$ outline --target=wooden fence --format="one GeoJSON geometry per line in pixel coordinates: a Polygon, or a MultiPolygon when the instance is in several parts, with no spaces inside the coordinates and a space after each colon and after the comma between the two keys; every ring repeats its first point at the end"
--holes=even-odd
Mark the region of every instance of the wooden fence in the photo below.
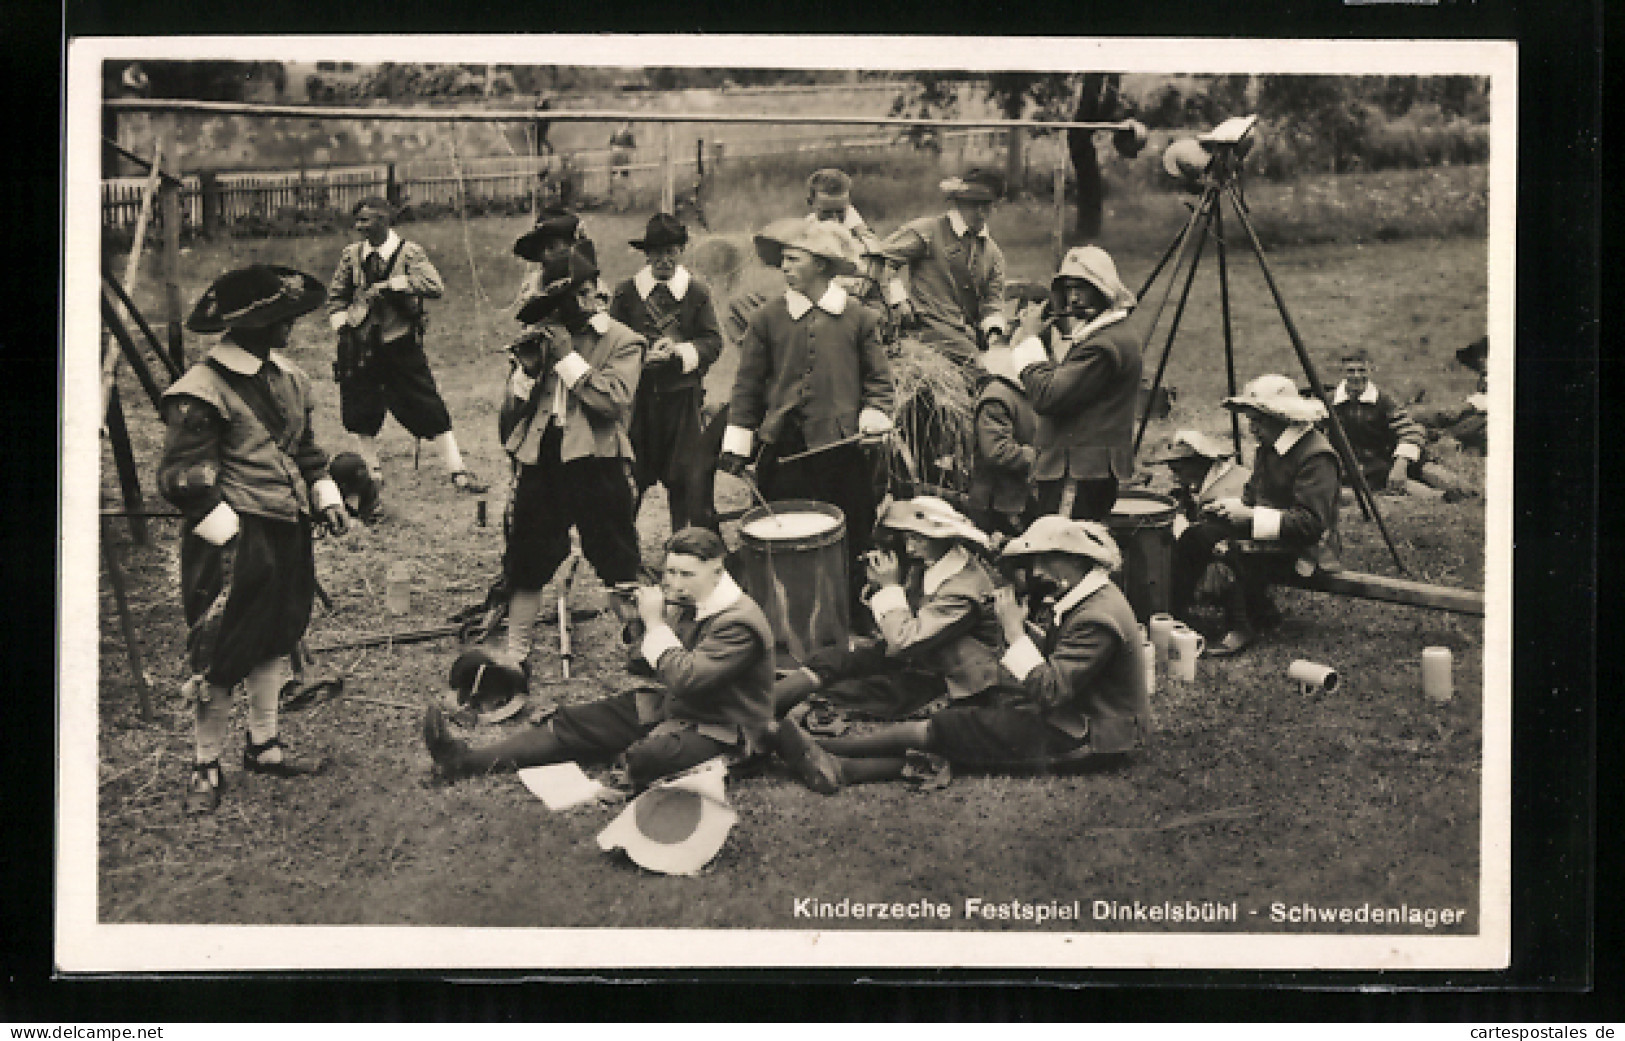
{"type": "MultiPolygon", "coordinates": [[[[314,166],[295,170],[204,171],[183,176],[179,200],[183,227],[214,230],[250,221],[336,212],[346,214],[363,197],[382,194],[406,205],[439,205],[459,208],[473,202],[520,202],[530,199],[541,177],[558,176],[566,163],[578,197],[609,199],[616,190],[658,191],[667,165],[661,147],[646,146],[615,153],[608,149],[575,151],[565,155],[476,157],[359,165],[314,166]],[[615,174],[626,174],[618,189],[615,174]]],[[[706,167],[733,159],[815,152],[861,152],[913,147],[891,133],[835,138],[762,138],[707,148],[706,167]]],[[[107,231],[131,229],[137,220],[144,177],[104,179],[102,190],[102,225],[107,231]]],[[[961,163],[997,153],[1001,147],[1002,131],[952,131],[942,135],[943,153],[961,163]]],[[[698,158],[692,151],[670,157],[679,190],[693,184],[698,158]]]]}

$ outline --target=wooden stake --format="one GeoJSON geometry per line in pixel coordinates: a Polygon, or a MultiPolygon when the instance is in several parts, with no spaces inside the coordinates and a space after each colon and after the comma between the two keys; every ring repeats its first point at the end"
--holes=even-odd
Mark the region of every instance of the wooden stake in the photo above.
{"type": "Polygon", "coordinates": [[[175,152],[174,116],[165,116],[160,121],[160,153],[164,166],[174,179],[160,181],[159,199],[163,238],[162,242],[164,289],[169,350],[175,364],[183,373],[187,366],[184,345],[182,307],[179,282],[179,249],[181,217],[179,190],[180,169],[175,152]]]}
{"type": "MultiPolygon", "coordinates": [[[[147,181],[143,188],[141,204],[126,265],[122,289],[132,294],[139,274],[139,264],[153,205],[153,200],[161,182],[161,163],[163,155],[163,143],[160,139],[157,145],[147,181]]],[[[120,360],[122,356],[112,343],[110,331],[104,331],[104,344],[101,386],[102,415],[105,417],[120,360]]]]}
{"type": "Polygon", "coordinates": [[[1058,269],[1065,252],[1065,221],[1066,209],[1064,192],[1065,188],[1065,164],[1068,158],[1063,140],[1057,150],[1053,179],[1053,188],[1055,209],[1054,256],[1054,267],[1058,269]]]}
{"type": "Polygon", "coordinates": [[[143,721],[150,722],[153,718],[149,685],[139,652],[134,625],[128,605],[123,574],[110,543],[103,531],[100,536],[103,560],[114,593],[114,597],[127,650],[129,665],[137,691],[139,712],[143,721]]]}
{"type": "Polygon", "coordinates": [[[675,213],[675,169],[673,159],[673,125],[667,122],[664,126],[664,133],[662,149],[662,181],[661,204],[662,212],[675,213]]]}

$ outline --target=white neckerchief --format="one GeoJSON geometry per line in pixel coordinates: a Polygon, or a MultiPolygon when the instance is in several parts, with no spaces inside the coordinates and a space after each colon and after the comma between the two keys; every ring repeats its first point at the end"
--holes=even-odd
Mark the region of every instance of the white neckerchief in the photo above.
{"type": "Polygon", "coordinates": [[[1067,346],[1057,357],[1055,351],[1051,349],[1052,361],[1061,362],[1072,345],[1082,342],[1099,330],[1127,318],[1130,312],[1125,309],[1114,309],[1098,315],[1087,323],[1077,327],[1070,333],[1062,333],[1057,325],[1054,332],[1060,333],[1058,339],[1067,346]]]}
{"type": "MultiPolygon", "coordinates": [[[[567,412],[569,390],[563,378],[554,370],[551,376],[554,384],[552,398],[552,412],[558,425],[563,426],[567,412]]],[[[592,315],[587,322],[588,327],[600,336],[605,335],[609,329],[610,317],[601,311],[592,315]]]]}
{"type": "Polygon", "coordinates": [[[969,555],[962,545],[955,545],[949,552],[925,569],[922,580],[923,592],[928,596],[934,595],[944,582],[971,564],[969,555]]]}
{"type": "Polygon", "coordinates": [[[1225,458],[1214,461],[1197,492],[1198,500],[1204,495],[1227,474],[1235,468],[1236,464],[1233,460],[1225,458]]]}
{"type": "MultiPolygon", "coordinates": [[[[956,236],[962,238],[966,235],[969,230],[968,225],[957,209],[950,209],[947,215],[951,226],[956,236]]],[[[986,239],[990,238],[987,226],[985,222],[977,235],[981,238],[986,239]]]]}
{"type": "Polygon", "coordinates": [[[381,245],[374,247],[369,241],[363,240],[362,247],[362,259],[364,263],[372,255],[378,255],[386,267],[402,244],[402,240],[398,237],[394,230],[390,229],[385,240],[381,245]]]}
{"type": "MultiPolygon", "coordinates": [[[[674,299],[680,302],[685,296],[690,283],[690,274],[684,266],[678,265],[673,275],[665,284],[674,299]]],[[[652,269],[646,265],[634,275],[634,285],[641,299],[647,300],[656,285],[660,284],[652,274],[652,269]]]]}
{"type": "Polygon", "coordinates": [[[1102,588],[1111,580],[1104,568],[1097,567],[1084,577],[1054,606],[1054,620],[1058,624],[1086,598],[1102,588]]]}
{"type": "MultiPolygon", "coordinates": [[[[833,316],[838,316],[843,313],[849,296],[844,289],[832,281],[826,291],[817,302],[816,307],[833,316]]],[[[798,321],[815,305],[806,295],[792,289],[786,289],[785,296],[791,319],[798,321]]]]}
{"type": "Polygon", "coordinates": [[[730,575],[724,570],[712,592],[696,605],[696,621],[702,621],[719,613],[735,604],[743,594],[741,589],[730,575]]]}
{"type": "MultiPolygon", "coordinates": [[[[1373,382],[1368,381],[1366,388],[1358,398],[1362,404],[1374,404],[1378,401],[1379,395],[1378,389],[1373,382]]],[[[1333,399],[1333,406],[1346,402],[1349,398],[1346,381],[1340,381],[1334,392],[1333,399]]]]}
{"type": "Polygon", "coordinates": [[[1277,455],[1283,456],[1312,428],[1312,424],[1304,423],[1296,423],[1288,426],[1284,432],[1273,442],[1273,448],[1277,455]]]}

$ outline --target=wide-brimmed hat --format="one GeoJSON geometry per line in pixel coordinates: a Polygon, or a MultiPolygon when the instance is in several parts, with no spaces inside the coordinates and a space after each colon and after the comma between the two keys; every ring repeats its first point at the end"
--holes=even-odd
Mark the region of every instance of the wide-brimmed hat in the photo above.
{"type": "Polygon", "coordinates": [[[579,216],[558,208],[547,208],[540,213],[533,229],[520,237],[514,244],[513,253],[531,262],[543,261],[543,250],[548,242],[591,242],[586,239],[579,216]]]}
{"type": "Polygon", "coordinates": [[[1004,186],[1002,177],[992,171],[974,168],[960,175],[947,178],[939,183],[939,189],[951,200],[975,202],[994,202],[1002,195],[1004,186]]]}
{"type": "Polygon", "coordinates": [[[1223,399],[1224,407],[1232,409],[1251,409],[1293,423],[1311,423],[1326,419],[1326,407],[1316,398],[1303,396],[1294,381],[1284,375],[1267,374],[1255,378],[1246,385],[1240,395],[1223,399]]]}
{"type": "Polygon", "coordinates": [[[646,251],[655,248],[674,246],[687,246],[689,234],[687,229],[676,216],[666,213],[656,213],[649,218],[644,238],[630,241],[630,245],[639,250],[646,251]]]}
{"type": "Polygon", "coordinates": [[[1092,285],[1107,297],[1114,309],[1129,309],[1137,305],[1135,295],[1121,281],[1113,260],[1105,250],[1097,246],[1088,245],[1069,249],[1051,283],[1052,292],[1065,280],[1082,280],[1092,285]]]}
{"type": "Polygon", "coordinates": [[[911,499],[892,501],[880,518],[880,526],[912,533],[929,538],[950,538],[966,540],[986,549],[989,538],[967,518],[943,499],[933,496],[917,496],[911,499]]]}
{"type": "Polygon", "coordinates": [[[834,275],[851,275],[857,273],[857,267],[850,257],[858,251],[849,232],[829,222],[809,222],[803,218],[786,218],[773,222],[753,237],[755,248],[760,259],[768,266],[778,268],[785,248],[801,249],[832,263],[834,275]]]}
{"type": "Polygon", "coordinates": [[[572,249],[568,254],[545,263],[542,272],[542,288],[539,294],[526,301],[518,310],[515,317],[519,322],[528,325],[541,321],[553,312],[561,300],[574,294],[580,287],[597,279],[599,272],[597,265],[579,250],[572,249]]]}
{"type": "Polygon", "coordinates": [[[1055,552],[1088,558],[1110,571],[1118,571],[1122,565],[1121,553],[1108,528],[1099,522],[1069,519],[1059,515],[1052,514],[1039,517],[1023,534],[1006,545],[1001,553],[1003,557],[1010,558],[1055,552]]]}
{"type": "Polygon", "coordinates": [[[201,333],[218,333],[233,328],[262,328],[309,313],[323,305],[327,298],[326,287],[317,279],[293,268],[277,265],[256,264],[249,267],[231,271],[219,277],[200,297],[186,323],[188,330],[201,333]]]}
{"type": "Polygon", "coordinates": [[[599,847],[607,852],[622,848],[633,862],[648,870],[677,875],[695,875],[717,855],[738,817],[728,803],[724,786],[727,762],[719,757],[677,776],[659,781],[635,799],[596,837],[599,847]]]}
{"type": "Polygon", "coordinates": [[[529,682],[522,669],[498,658],[485,648],[472,648],[459,655],[452,665],[449,676],[449,685],[456,691],[458,705],[474,714],[478,723],[487,725],[509,719],[524,707],[529,682]]]}
{"type": "Polygon", "coordinates": [[[1484,336],[1455,352],[1456,361],[1465,367],[1481,374],[1486,372],[1488,348],[1488,337],[1484,336]]]}
{"type": "Polygon", "coordinates": [[[1232,447],[1222,440],[1195,430],[1179,430],[1163,453],[1147,460],[1150,464],[1167,463],[1193,458],[1216,460],[1233,455],[1232,447]]]}

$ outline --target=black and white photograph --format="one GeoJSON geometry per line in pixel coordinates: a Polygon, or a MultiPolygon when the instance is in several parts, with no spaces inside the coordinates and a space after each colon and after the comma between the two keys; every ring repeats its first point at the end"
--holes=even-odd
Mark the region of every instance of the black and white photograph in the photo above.
{"type": "Polygon", "coordinates": [[[1512,477],[1518,48],[1514,42],[714,36],[78,38],[68,46],[56,964],[68,972],[384,969],[887,968],[1490,970],[1507,967],[1511,942],[1512,477]]]}

